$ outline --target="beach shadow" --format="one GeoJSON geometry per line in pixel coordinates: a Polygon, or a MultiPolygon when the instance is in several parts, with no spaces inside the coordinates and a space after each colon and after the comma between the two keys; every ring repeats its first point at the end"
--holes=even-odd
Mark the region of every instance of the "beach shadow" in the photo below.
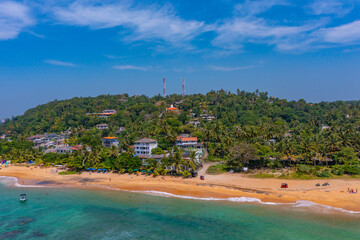
{"type": "Polygon", "coordinates": [[[76,181],[78,181],[82,183],[95,182],[99,182],[99,180],[97,179],[86,178],[82,178],[80,179],[76,179],[76,181]]]}
{"type": "Polygon", "coordinates": [[[57,184],[55,185],[62,184],[55,181],[50,180],[48,181],[44,181],[36,183],[38,185],[54,185],[57,184]]]}

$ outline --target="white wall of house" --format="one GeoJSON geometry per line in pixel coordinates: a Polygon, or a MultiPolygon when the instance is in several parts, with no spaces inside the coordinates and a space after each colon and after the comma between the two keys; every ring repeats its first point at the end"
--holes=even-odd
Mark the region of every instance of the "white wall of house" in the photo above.
{"type": "Polygon", "coordinates": [[[150,143],[135,143],[135,151],[136,155],[145,154],[151,154],[151,152],[154,148],[158,147],[158,143],[156,142],[152,142],[150,143]]]}

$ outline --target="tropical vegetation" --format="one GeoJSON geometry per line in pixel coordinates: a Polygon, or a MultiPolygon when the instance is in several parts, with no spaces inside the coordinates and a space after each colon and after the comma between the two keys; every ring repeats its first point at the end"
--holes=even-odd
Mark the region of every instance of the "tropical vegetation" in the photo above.
{"type": "Polygon", "coordinates": [[[227,170],[241,171],[245,167],[252,169],[269,169],[290,168],[300,174],[311,174],[315,176],[324,176],[348,174],[360,174],[359,154],[360,146],[360,101],[346,101],[308,103],[304,100],[292,101],[271,97],[265,92],[248,92],[237,90],[236,94],[222,90],[207,93],[182,96],[174,94],[164,97],[158,95],[154,97],[121,95],[102,95],[97,97],[75,98],[61,101],[57,100],[28,110],[21,116],[13,117],[0,126],[0,134],[4,134],[13,142],[1,142],[0,147],[0,157],[19,162],[34,160],[43,164],[67,164],[77,170],[97,166],[122,171],[126,169],[141,169],[142,163],[133,154],[131,147],[135,140],[145,137],[157,139],[160,147],[154,152],[160,154],[166,151],[171,154],[161,162],[150,161],[146,164],[158,173],[166,174],[165,167],[170,165],[175,172],[182,174],[185,165],[189,169],[194,168],[194,155],[188,160],[183,159],[181,151],[174,149],[174,142],[179,134],[190,134],[203,143],[206,150],[206,159],[210,161],[215,159],[225,161],[227,170]],[[31,135],[45,133],[58,133],[71,130],[71,137],[67,140],[69,145],[80,144],[91,147],[92,151],[82,150],[70,155],[42,154],[40,149],[34,149],[26,139],[31,135]],[[107,136],[117,136],[120,143],[119,148],[109,149],[102,148],[100,139],[107,136]],[[86,113],[101,112],[107,109],[114,109],[118,112],[108,118],[100,118],[86,113]],[[180,113],[165,111],[172,103],[180,109],[180,113]],[[109,129],[100,131],[94,126],[101,123],[109,124],[109,129]],[[211,120],[206,120],[206,116],[216,116],[211,120]],[[193,124],[196,118],[199,122],[199,126],[193,124]],[[126,130],[117,133],[120,127],[126,130]]]}

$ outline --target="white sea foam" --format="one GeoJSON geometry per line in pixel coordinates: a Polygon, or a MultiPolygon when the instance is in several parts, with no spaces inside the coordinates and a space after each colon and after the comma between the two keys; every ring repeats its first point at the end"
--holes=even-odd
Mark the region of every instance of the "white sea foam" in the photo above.
{"type": "Polygon", "coordinates": [[[156,191],[128,191],[130,192],[134,192],[148,194],[157,196],[177,198],[186,199],[200,200],[205,201],[228,201],[242,203],[251,203],[269,205],[280,205],[292,207],[297,208],[310,209],[318,211],[323,213],[338,212],[354,214],[360,214],[360,211],[353,211],[335,207],[333,207],[312,202],[313,201],[300,200],[293,203],[283,203],[267,202],[263,202],[261,199],[248,197],[243,197],[221,198],[211,198],[213,197],[205,198],[188,196],[172,194],[171,193],[156,191]]]}
{"type": "MultiPolygon", "coordinates": [[[[310,209],[315,210],[319,212],[325,213],[332,212],[338,212],[354,214],[360,214],[360,211],[353,211],[321,204],[315,203],[311,201],[301,200],[297,201],[294,203],[283,203],[267,202],[263,202],[261,199],[248,197],[242,197],[220,198],[215,198],[211,197],[205,198],[174,194],[165,192],[150,190],[141,191],[123,190],[121,189],[98,185],[90,185],[100,187],[106,189],[120,191],[132,192],[157,196],[175,198],[196,200],[207,201],[227,201],[241,203],[249,203],[269,205],[282,205],[297,208],[310,209]]],[[[18,179],[14,177],[8,177],[0,176],[0,182],[8,186],[13,186],[25,188],[27,187],[32,188],[49,188],[49,186],[29,185],[22,185],[18,183],[18,179]]]]}
{"type": "Polygon", "coordinates": [[[4,184],[6,186],[12,186],[24,188],[45,188],[43,187],[49,188],[48,186],[32,185],[23,185],[18,183],[18,179],[15,177],[0,176],[0,182],[4,184]]]}

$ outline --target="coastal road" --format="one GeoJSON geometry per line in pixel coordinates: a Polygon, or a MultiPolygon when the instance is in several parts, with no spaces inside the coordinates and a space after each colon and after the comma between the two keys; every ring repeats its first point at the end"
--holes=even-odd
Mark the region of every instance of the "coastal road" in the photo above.
{"type": "Polygon", "coordinates": [[[202,175],[206,175],[206,172],[209,167],[220,163],[221,162],[212,162],[208,163],[203,163],[203,167],[198,171],[198,175],[200,176],[202,175]]]}

